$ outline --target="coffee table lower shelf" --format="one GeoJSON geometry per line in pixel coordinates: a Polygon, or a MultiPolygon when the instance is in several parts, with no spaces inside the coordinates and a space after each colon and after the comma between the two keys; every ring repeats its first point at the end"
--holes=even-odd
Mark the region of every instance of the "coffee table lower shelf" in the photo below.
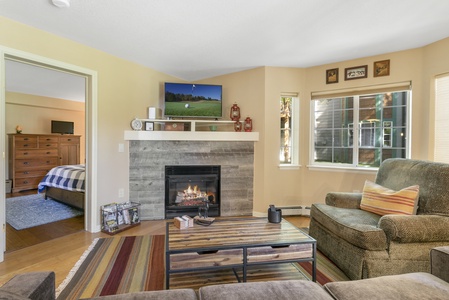
{"type": "MultiPolygon", "coordinates": [[[[281,242],[275,241],[265,240],[255,243],[254,241],[245,243],[245,240],[234,243],[219,245],[209,245],[202,247],[179,247],[175,249],[169,247],[176,244],[178,240],[188,244],[187,239],[194,240],[194,236],[200,236],[199,230],[191,229],[180,232],[178,229],[169,228],[170,223],[167,224],[166,274],[166,288],[169,289],[170,283],[170,275],[175,273],[192,272],[205,272],[213,270],[226,269],[232,269],[239,283],[240,282],[246,282],[248,268],[254,266],[274,264],[304,262],[311,262],[312,266],[312,280],[316,282],[316,241],[295,227],[291,228],[289,223],[283,220],[284,224],[280,232],[288,233],[288,235],[294,235],[294,239],[281,242]],[[173,237],[170,245],[170,229],[173,237]],[[181,237],[176,235],[182,235],[186,235],[181,237]],[[241,272],[241,277],[237,273],[241,272]]],[[[249,219],[257,225],[260,220],[256,221],[249,219]]]]}

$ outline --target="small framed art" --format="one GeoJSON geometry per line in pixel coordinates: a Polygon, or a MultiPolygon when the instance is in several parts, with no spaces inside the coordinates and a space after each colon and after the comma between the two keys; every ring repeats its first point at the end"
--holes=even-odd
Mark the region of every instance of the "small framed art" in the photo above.
{"type": "Polygon", "coordinates": [[[326,70],[326,84],[337,83],[338,83],[339,75],[339,69],[337,68],[333,69],[330,69],[326,70]]]}
{"type": "Polygon", "coordinates": [[[360,66],[348,68],[345,68],[345,80],[350,80],[363,78],[367,78],[367,70],[368,66],[366,65],[362,66],[360,66]]]}
{"type": "Polygon", "coordinates": [[[374,77],[389,76],[390,74],[390,60],[381,60],[383,61],[378,61],[374,62],[374,66],[373,67],[374,71],[373,75],[374,77]]]}
{"type": "Polygon", "coordinates": [[[154,129],[154,122],[145,122],[145,130],[148,131],[153,131],[154,129]]]}

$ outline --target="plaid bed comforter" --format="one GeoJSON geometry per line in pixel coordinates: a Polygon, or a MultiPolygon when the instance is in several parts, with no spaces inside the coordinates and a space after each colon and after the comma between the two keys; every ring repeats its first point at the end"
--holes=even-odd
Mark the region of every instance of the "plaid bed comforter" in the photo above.
{"type": "Polygon", "coordinates": [[[55,167],[48,172],[38,186],[38,193],[45,191],[46,187],[54,187],[74,191],[84,192],[85,188],[85,165],[64,165],[55,167]]]}

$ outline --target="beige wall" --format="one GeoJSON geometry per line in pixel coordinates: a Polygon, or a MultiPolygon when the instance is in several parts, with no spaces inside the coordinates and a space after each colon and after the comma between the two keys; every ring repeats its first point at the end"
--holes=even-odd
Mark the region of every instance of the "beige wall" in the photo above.
{"type": "Polygon", "coordinates": [[[74,135],[81,135],[80,160],[83,164],[85,160],[85,107],[84,103],[65,100],[11,92],[6,92],[6,98],[5,113],[6,117],[5,122],[5,129],[6,133],[15,133],[16,126],[19,125],[24,129],[22,133],[31,134],[51,134],[51,120],[70,121],[74,122],[74,135]]]}
{"type": "Polygon", "coordinates": [[[203,81],[223,84],[231,92],[232,100],[238,103],[244,113],[249,109],[255,120],[255,130],[261,133],[260,141],[256,143],[255,199],[254,210],[256,215],[265,213],[268,205],[287,206],[297,205],[308,206],[316,202],[323,202],[327,191],[361,191],[365,180],[375,180],[375,171],[369,171],[318,169],[309,167],[310,143],[310,96],[312,92],[353,88],[408,81],[412,81],[412,114],[411,157],[415,159],[432,159],[433,155],[432,125],[433,113],[431,109],[433,101],[430,92],[432,79],[435,74],[449,72],[449,58],[445,54],[449,49],[449,38],[426,47],[319,66],[305,69],[265,67],[226,75],[203,81]],[[300,168],[296,170],[282,170],[278,168],[279,134],[279,97],[282,92],[298,92],[300,99],[300,168]],[[344,81],[344,68],[368,64],[368,77],[363,79],[344,81]],[[373,78],[373,62],[390,58],[391,71],[389,76],[373,78]],[[339,68],[340,76],[338,84],[326,84],[325,75],[326,69],[339,68]]]}
{"type": "Polygon", "coordinates": [[[125,198],[118,198],[118,189],[123,187],[128,194],[129,162],[129,155],[127,150],[122,153],[118,152],[119,143],[128,144],[124,140],[124,130],[130,130],[130,121],[135,117],[146,118],[148,106],[159,106],[161,84],[166,81],[175,81],[179,79],[116,57],[103,52],[31,27],[0,17],[0,45],[6,47],[22,51],[96,71],[98,75],[98,165],[97,173],[98,181],[98,205],[129,200],[125,198]]]}
{"type": "MultiPolygon", "coordinates": [[[[345,191],[362,190],[365,179],[374,179],[374,172],[341,171],[309,169],[310,92],[380,84],[411,80],[413,85],[412,142],[412,158],[430,159],[433,150],[430,120],[433,116],[430,84],[433,74],[449,71],[449,58],[445,54],[449,49],[449,38],[426,47],[304,69],[263,67],[203,80],[204,83],[218,83],[223,85],[224,115],[226,120],[231,105],[235,102],[241,107],[242,117],[251,116],[254,121],[254,131],[260,132],[260,141],[256,143],[255,172],[255,214],[263,214],[271,203],[281,206],[294,205],[309,205],[315,202],[323,202],[327,191],[345,191]],[[296,170],[279,170],[277,166],[279,137],[279,97],[281,92],[300,92],[300,168],[296,170]],[[343,68],[368,64],[369,78],[349,81],[343,79],[343,68]],[[391,59],[391,76],[372,78],[373,61],[391,59]],[[325,69],[340,67],[340,83],[325,85],[325,69]]],[[[118,196],[118,188],[128,189],[128,152],[118,153],[118,144],[123,142],[123,131],[128,130],[130,121],[135,117],[145,117],[147,106],[161,106],[160,101],[163,81],[180,81],[180,80],[153,70],[56,36],[0,17],[0,45],[25,51],[94,70],[98,72],[98,194],[99,205],[120,200],[118,196]]]]}

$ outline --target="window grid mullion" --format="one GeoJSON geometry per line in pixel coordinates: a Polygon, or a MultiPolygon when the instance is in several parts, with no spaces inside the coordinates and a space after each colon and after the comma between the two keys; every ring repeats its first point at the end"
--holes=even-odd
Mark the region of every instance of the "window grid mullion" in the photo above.
{"type": "Polygon", "coordinates": [[[359,157],[359,150],[360,140],[359,136],[360,128],[360,122],[359,115],[360,117],[359,109],[360,105],[359,104],[359,96],[354,96],[353,99],[354,106],[353,109],[353,123],[354,121],[353,130],[354,130],[353,137],[353,166],[357,166],[358,165],[359,157]],[[355,138],[357,138],[356,142],[355,138]]]}

